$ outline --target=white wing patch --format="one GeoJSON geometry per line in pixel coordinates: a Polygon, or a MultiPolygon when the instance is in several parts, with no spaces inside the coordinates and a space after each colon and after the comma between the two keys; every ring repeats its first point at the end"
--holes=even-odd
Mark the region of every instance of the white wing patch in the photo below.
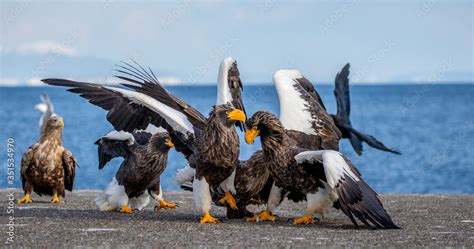
{"type": "Polygon", "coordinates": [[[332,188],[335,188],[337,184],[342,178],[349,177],[356,181],[360,181],[360,178],[354,173],[346,162],[343,157],[339,152],[331,150],[321,150],[319,151],[306,151],[299,154],[295,156],[295,160],[299,163],[306,162],[312,163],[313,162],[322,162],[324,169],[328,185],[332,188]]]}
{"type": "Polygon", "coordinates": [[[301,98],[300,94],[296,88],[298,83],[294,80],[302,77],[301,73],[296,70],[279,70],[274,74],[273,79],[279,99],[280,105],[280,119],[285,129],[299,131],[308,134],[317,135],[312,126],[312,116],[308,109],[308,104],[305,100],[301,98]]]}
{"type": "MultiPolygon", "coordinates": [[[[149,124],[145,130],[143,130],[144,131],[149,133],[153,135],[160,132],[166,132],[166,130],[164,128],[160,127],[156,127],[155,125],[151,124],[149,124]]],[[[138,130],[141,131],[143,131],[142,130],[138,130]]]]}
{"type": "Polygon", "coordinates": [[[112,90],[120,92],[126,98],[130,99],[134,103],[141,105],[159,114],[163,118],[165,119],[167,123],[171,125],[173,129],[183,134],[187,137],[188,133],[194,133],[193,126],[186,117],[183,113],[179,112],[168,106],[149,96],[144,94],[123,89],[110,87],[105,87],[112,90]]]}
{"type": "Polygon", "coordinates": [[[133,135],[131,133],[123,131],[115,131],[115,130],[106,134],[104,137],[109,139],[123,141],[128,140],[127,144],[130,145],[134,144],[135,143],[135,139],[133,135]]]}
{"type": "Polygon", "coordinates": [[[232,102],[233,99],[229,88],[228,81],[228,72],[230,68],[235,61],[235,59],[231,57],[226,57],[221,63],[219,68],[218,79],[218,89],[216,105],[221,105],[229,103],[233,103],[232,102]]]}

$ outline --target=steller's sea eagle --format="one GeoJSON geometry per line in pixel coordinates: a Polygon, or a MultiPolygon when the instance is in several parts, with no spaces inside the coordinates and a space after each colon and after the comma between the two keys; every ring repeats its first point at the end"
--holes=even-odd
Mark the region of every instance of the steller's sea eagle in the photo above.
{"type": "Polygon", "coordinates": [[[257,136],[260,136],[266,165],[274,182],[269,196],[266,210],[258,213],[247,221],[257,221],[274,220],[273,211],[281,202],[287,194],[293,194],[302,195],[307,201],[307,211],[304,217],[292,220],[296,224],[314,224],[313,216],[315,212],[322,217],[332,207],[339,209],[350,218],[353,224],[358,227],[357,219],[369,227],[384,229],[394,229],[399,228],[387,213],[379,199],[377,194],[362,178],[359,172],[347,157],[334,150],[312,150],[299,147],[296,142],[286,132],[281,122],[274,114],[264,111],[257,111],[247,122],[247,131],[245,137],[246,142],[251,144],[257,136]]]}
{"type": "Polygon", "coordinates": [[[156,200],[155,210],[162,208],[175,208],[176,204],[167,203],[162,196],[162,191],[160,183],[160,176],[166,168],[169,148],[175,147],[167,132],[157,132],[153,134],[147,131],[136,131],[132,133],[112,131],[99,139],[94,143],[98,145],[99,165],[100,170],[112,159],[116,157],[120,157],[124,158],[115,176],[110,184],[106,188],[96,199],[96,203],[99,207],[101,211],[110,211],[117,210],[124,213],[131,213],[135,210],[140,210],[148,205],[150,195],[156,200]]]}
{"type": "Polygon", "coordinates": [[[46,124],[45,129],[38,142],[29,147],[23,156],[21,163],[21,176],[23,189],[25,194],[24,198],[18,200],[18,204],[28,203],[32,203],[30,195],[33,191],[40,195],[44,194],[54,196],[50,203],[60,203],[58,195],[65,196],[65,188],[72,192],[75,174],[75,170],[77,163],[71,152],[66,149],[62,143],[62,130],[64,126],[63,118],[56,115],[49,118],[46,124]]]}

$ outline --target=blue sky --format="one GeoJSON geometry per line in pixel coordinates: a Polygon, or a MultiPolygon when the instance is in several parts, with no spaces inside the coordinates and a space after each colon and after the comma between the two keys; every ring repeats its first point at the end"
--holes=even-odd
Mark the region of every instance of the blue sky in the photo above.
{"type": "Polygon", "coordinates": [[[232,56],[237,59],[244,83],[266,83],[271,82],[273,72],[281,68],[296,68],[315,83],[331,83],[337,71],[347,62],[351,62],[351,81],[355,83],[473,82],[473,1],[449,1],[433,0],[411,1],[359,1],[355,0],[339,1],[202,1],[130,2],[106,0],[96,2],[36,2],[24,3],[9,1],[1,1],[1,64],[0,85],[38,84],[38,79],[46,77],[63,77],[107,83],[115,82],[112,78],[114,65],[120,61],[134,58],[143,64],[151,67],[166,84],[201,83],[215,83],[217,76],[218,63],[226,56],[232,56]]]}

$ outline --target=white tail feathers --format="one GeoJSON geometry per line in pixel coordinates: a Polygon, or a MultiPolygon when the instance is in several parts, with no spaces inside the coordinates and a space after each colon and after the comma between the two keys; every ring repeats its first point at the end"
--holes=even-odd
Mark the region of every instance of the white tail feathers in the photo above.
{"type": "Polygon", "coordinates": [[[180,185],[186,182],[191,181],[194,177],[195,173],[195,169],[191,168],[188,163],[184,168],[178,170],[174,179],[173,180],[176,184],[180,185]]]}
{"type": "Polygon", "coordinates": [[[119,185],[115,177],[114,177],[104,191],[97,196],[95,200],[97,205],[101,211],[109,211],[118,210],[126,204],[128,204],[130,208],[140,210],[147,206],[149,204],[150,200],[148,192],[146,191],[140,196],[129,199],[125,191],[125,186],[119,185]]]}
{"type": "Polygon", "coordinates": [[[140,196],[129,199],[129,207],[133,209],[141,210],[145,207],[150,203],[149,193],[146,191],[140,196]]]}
{"type": "Polygon", "coordinates": [[[112,180],[103,192],[97,196],[95,200],[97,205],[101,211],[108,211],[117,210],[129,202],[129,199],[125,192],[124,186],[119,185],[115,177],[112,180]]]}

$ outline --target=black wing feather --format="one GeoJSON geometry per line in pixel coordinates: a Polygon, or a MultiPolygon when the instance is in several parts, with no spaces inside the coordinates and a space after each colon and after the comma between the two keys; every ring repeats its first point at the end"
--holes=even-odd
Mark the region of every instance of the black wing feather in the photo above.
{"type": "Polygon", "coordinates": [[[354,218],[354,216],[363,223],[371,228],[388,229],[397,229],[399,228],[392,220],[388,213],[387,213],[378,197],[378,195],[361,177],[360,173],[348,159],[344,157],[344,159],[349,166],[354,174],[358,176],[359,180],[358,182],[348,176],[342,178],[336,186],[336,190],[339,196],[338,205],[345,214],[350,218],[354,225],[358,227],[358,225],[354,218]]]}
{"type": "Polygon", "coordinates": [[[336,98],[337,106],[337,117],[342,124],[350,125],[350,105],[349,82],[349,71],[350,65],[348,62],[336,76],[335,79],[335,85],[334,94],[336,98]]]}
{"type": "MultiPolygon", "coordinates": [[[[234,62],[228,71],[228,78],[227,80],[230,91],[232,98],[232,103],[234,107],[241,110],[246,114],[246,111],[243,102],[242,94],[243,88],[242,82],[240,78],[240,73],[238,69],[237,64],[238,63],[234,62]]],[[[243,122],[236,122],[235,125],[240,128],[241,131],[245,131],[245,123],[243,122]]]]}
{"type": "Polygon", "coordinates": [[[68,91],[78,94],[93,104],[100,107],[108,112],[106,118],[113,126],[115,130],[120,131],[132,132],[136,130],[143,130],[147,128],[150,123],[158,127],[162,127],[168,131],[177,151],[182,153],[188,158],[192,153],[191,145],[193,138],[191,134],[182,134],[178,132],[170,125],[160,115],[141,105],[133,102],[127,98],[120,92],[110,88],[95,84],[81,82],[77,82],[63,79],[44,79],[43,82],[50,85],[69,87],[68,91]]]}
{"type": "MultiPolygon", "coordinates": [[[[124,62],[125,65],[119,67],[135,73],[126,73],[136,79],[121,75],[117,75],[116,77],[135,84],[137,85],[127,84],[121,84],[133,89],[138,92],[145,94],[178,111],[182,112],[188,119],[194,127],[201,130],[204,129],[207,119],[201,113],[191,106],[167,91],[156,78],[150,69],[151,75],[141,66],[135,62],[140,69],[135,67],[129,63],[124,62]]],[[[119,70],[116,72],[124,73],[124,70],[119,70]]]]}
{"type": "Polygon", "coordinates": [[[326,108],[320,96],[314,87],[314,86],[309,80],[304,77],[296,79],[296,80],[306,92],[319,103],[324,110],[326,110],[326,108]]]}
{"type": "Polygon", "coordinates": [[[99,169],[101,169],[112,159],[117,157],[121,157],[126,158],[130,153],[129,145],[127,144],[129,140],[119,140],[103,137],[99,139],[94,143],[99,146],[98,147],[99,169]]]}
{"type": "Polygon", "coordinates": [[[353,128],[350,119],[350,104],[349,81],[350,65],[348,62],[343,68],[336,76],[335,81],[335,85],[334,94],[336,98],[337,106],[337,114],[333,116],[334,122],[341,132],[343,138],[348,138],[353,148],[359,156],[363,151],[363,146],[362,142],[366,142],[370,146],[380,150],[390,152],[396,154],[401,154],[400,152],[394,149],[390,149],[386,147],[383,143],[379,141],[374,137],[360,132],[353,128]]]}

